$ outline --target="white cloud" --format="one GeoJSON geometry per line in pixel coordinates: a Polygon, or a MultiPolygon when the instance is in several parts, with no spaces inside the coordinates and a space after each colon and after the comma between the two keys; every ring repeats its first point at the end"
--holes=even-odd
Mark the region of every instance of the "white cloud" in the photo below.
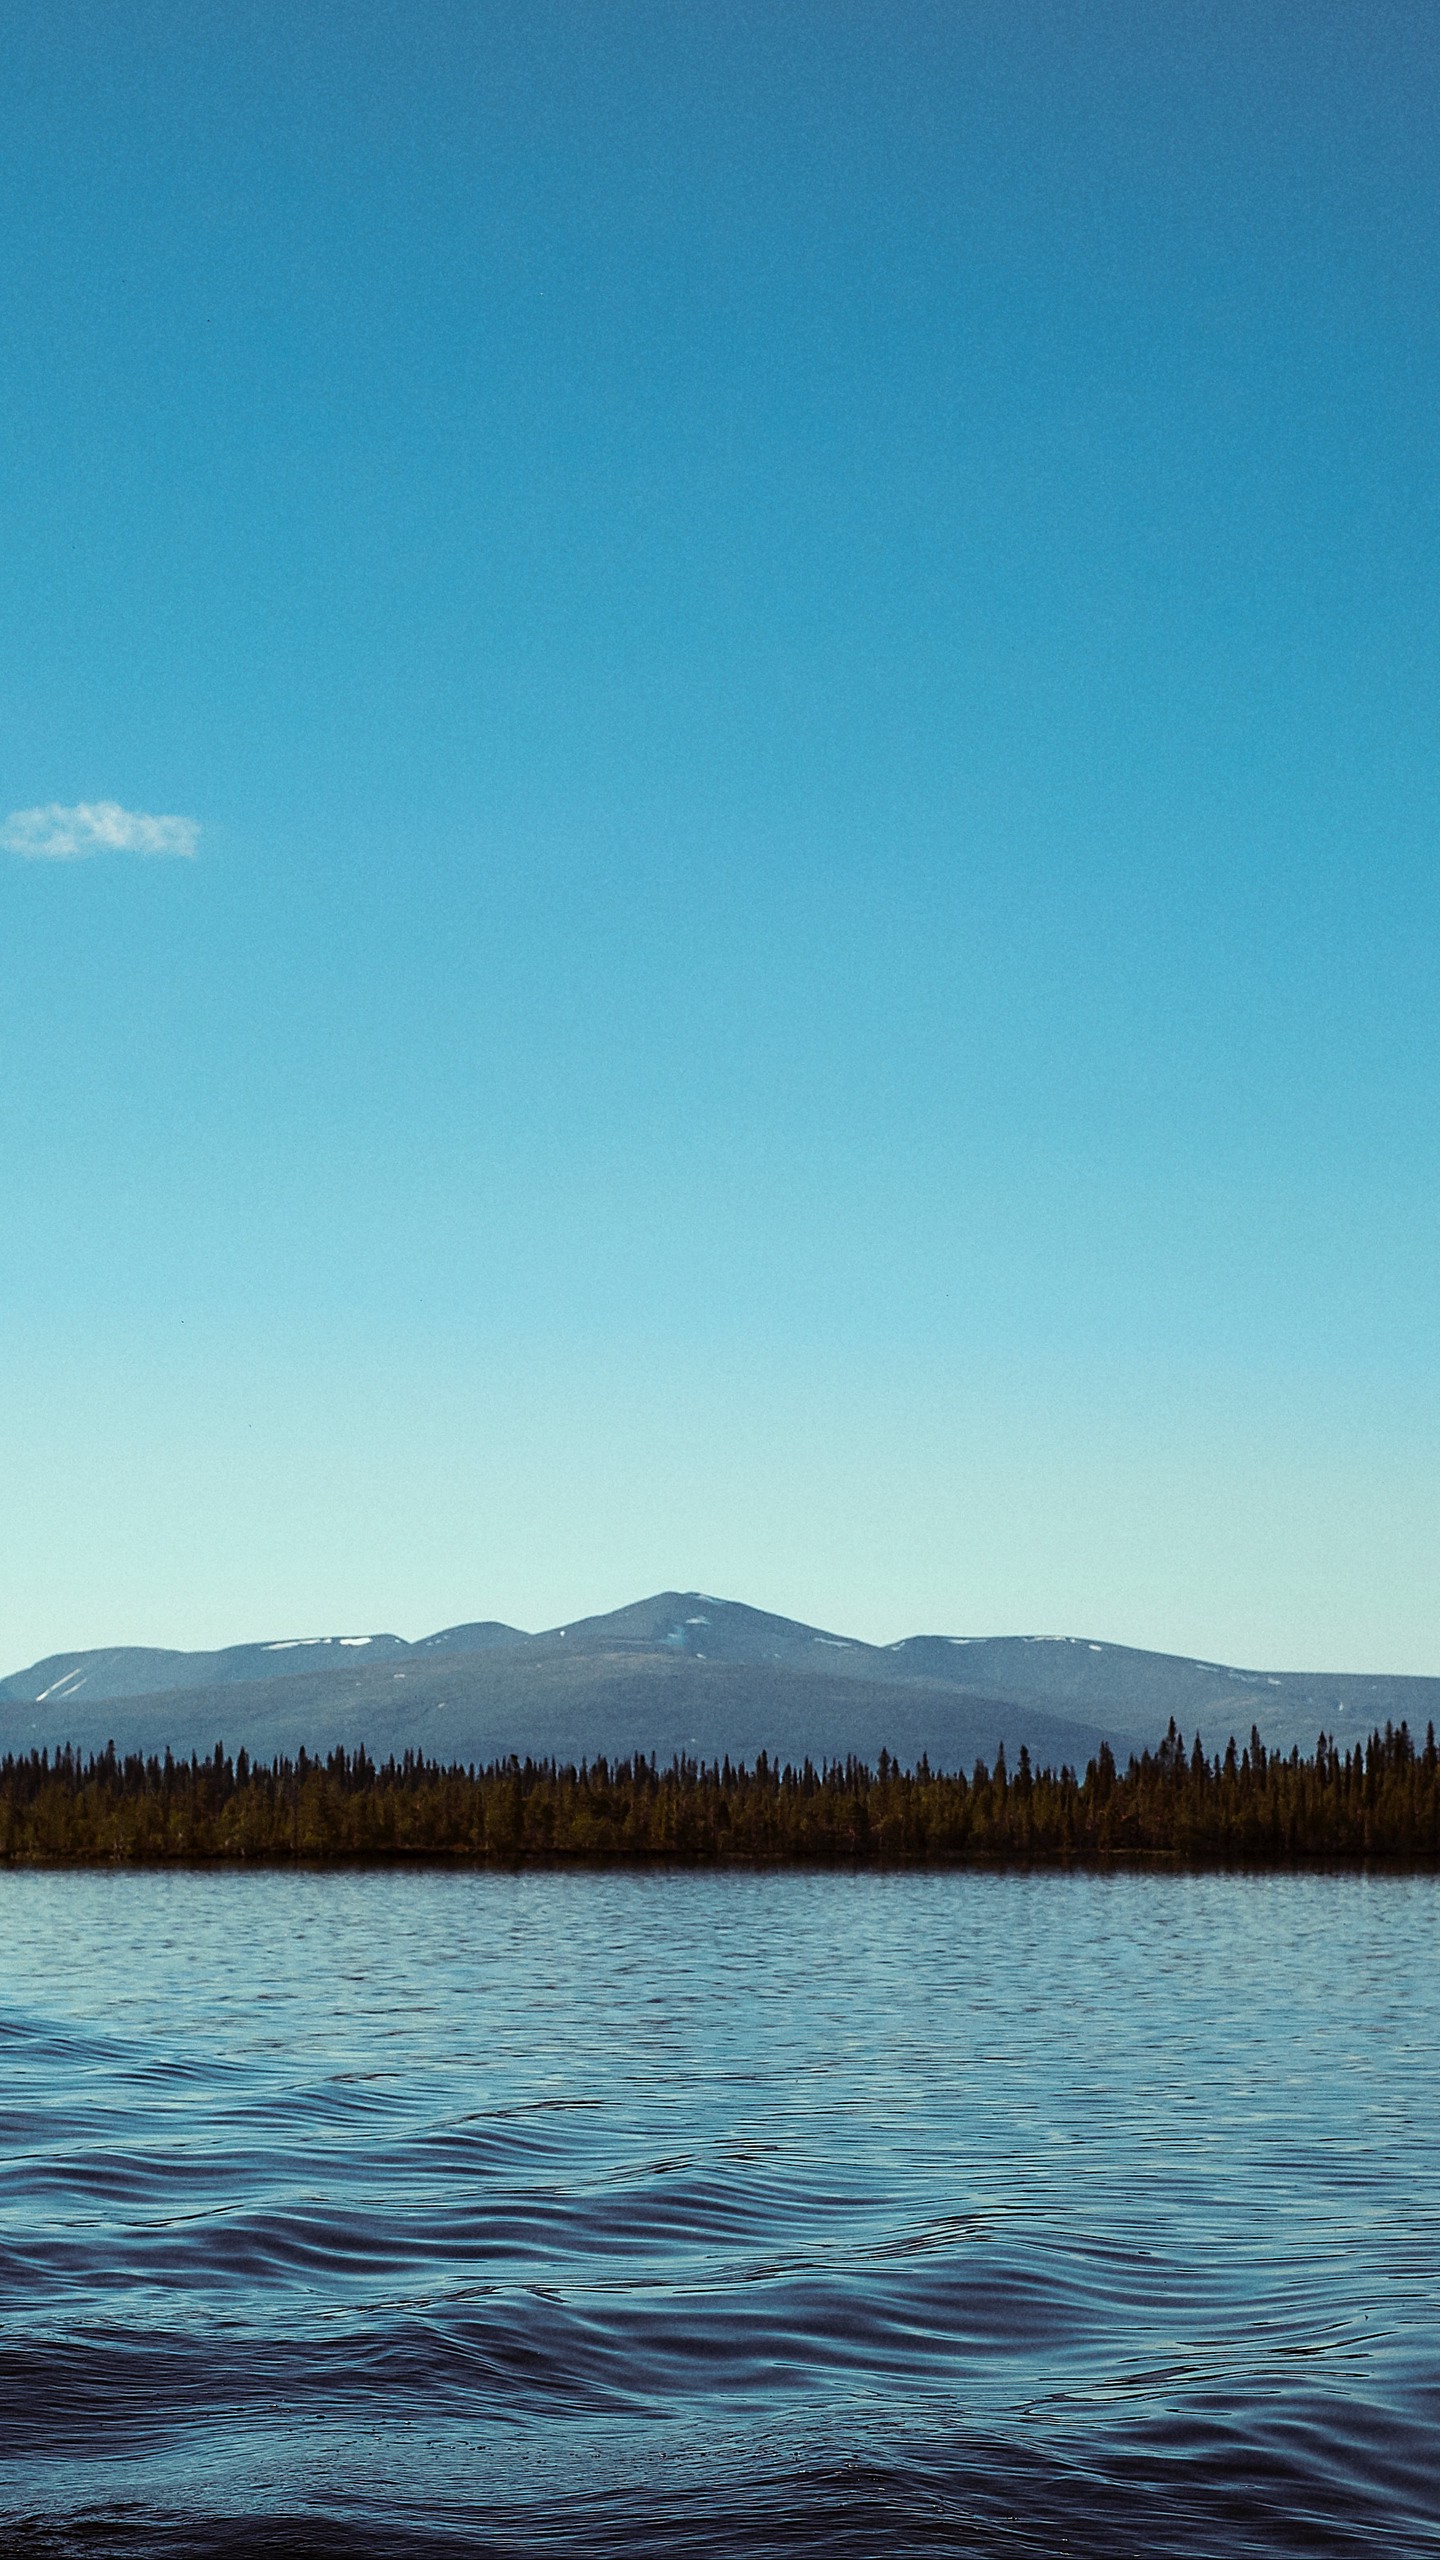
{"type": "Polygon", "coordinates": [[[112,801],[65,806],[54,804],[12,812],[0,829],[0,847],[30,859],[75,860],[106,851],[128,851],[148,856],[194,856],[200,831],[196,820],[179,816],[162,816],[127,810],[112,801]]]}

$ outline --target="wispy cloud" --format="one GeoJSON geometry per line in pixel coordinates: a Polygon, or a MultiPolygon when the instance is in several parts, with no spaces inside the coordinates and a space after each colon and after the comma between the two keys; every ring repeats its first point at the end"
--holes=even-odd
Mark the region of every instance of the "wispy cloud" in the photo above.
{"type": "Polygon", "coordinates": [[[0,828],[0,846],[16,854],[34,859],[75,860],[110,851],[132,852],[147,856],[195,856],[200,831],[198,822],[191,818],[126,810],[117,803],[104,801],[66,806],[54,804],[12,812],[0,828]]]}

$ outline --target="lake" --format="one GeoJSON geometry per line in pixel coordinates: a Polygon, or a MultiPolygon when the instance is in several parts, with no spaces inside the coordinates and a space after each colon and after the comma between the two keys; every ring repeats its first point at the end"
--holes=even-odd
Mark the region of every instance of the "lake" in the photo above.
{"type": "Polygon", "coordinates": [[[1311,2554],[1440,2550],[1440,1882],[1421,1875],[422,1872],[5,1872],[0,1879],[0,2512],[17,2549],[61,2553],[728,2555],[1311,2554]]]}

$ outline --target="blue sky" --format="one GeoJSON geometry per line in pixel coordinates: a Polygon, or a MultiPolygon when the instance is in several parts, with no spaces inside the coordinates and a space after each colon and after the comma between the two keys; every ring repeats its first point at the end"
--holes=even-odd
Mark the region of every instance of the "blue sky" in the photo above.
{"type": "Polygon", "coordinates": [[[0,1668],[63,1645],[560,1619],[672,1583],[721,1591],[867,1634],[1064,1630],[1262,1663],[1440,1669],[1437,1129],[1437,71],[1435,21],[1409,6],[914,5],[377,5],[18,0],[11,9],[0,297],[0,814],[116,805],[110,845],[55,860],[23,816],[1,858],[0,1668]],[[135,813],[197,825],[194,848],[134,849],[135,813]]]}

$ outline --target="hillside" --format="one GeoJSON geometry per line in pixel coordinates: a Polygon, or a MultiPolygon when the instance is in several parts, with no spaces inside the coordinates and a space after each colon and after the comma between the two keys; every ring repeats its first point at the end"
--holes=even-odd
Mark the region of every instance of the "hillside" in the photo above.
{"type": "Polygon", "coordinates": [[[491,1620],[467,1623],[410,1643],[392,1634],[251,1643],[204,1654],[121,1647],[53,1657],[0,1681],[0,1752],[58,1746],[209,1752],[217,1741],[261,1755],[364,1743],[369,1750],[482,1762],[511,1753],[571,1759],[636,1752],[753,1759],[760,1748],[789,1757],[894,1756],[955,1768],[1025,1741],[1037,1761],[1081,1767],[1105,1737],[1119,1753],[1160,1738],[1170,1719],[1213,1749],[1256,1724],[1269,1748],[1310,1750],[1321,1726],[1342,1738],[1405,1719],[1419,1735],[1440,1713],[1440,1679],[1255,1672],[1084,1639],[913,1637],[883,1648],[703,1594],[663,1593],[611,1613],[533,1634],[491,1620]]]}

